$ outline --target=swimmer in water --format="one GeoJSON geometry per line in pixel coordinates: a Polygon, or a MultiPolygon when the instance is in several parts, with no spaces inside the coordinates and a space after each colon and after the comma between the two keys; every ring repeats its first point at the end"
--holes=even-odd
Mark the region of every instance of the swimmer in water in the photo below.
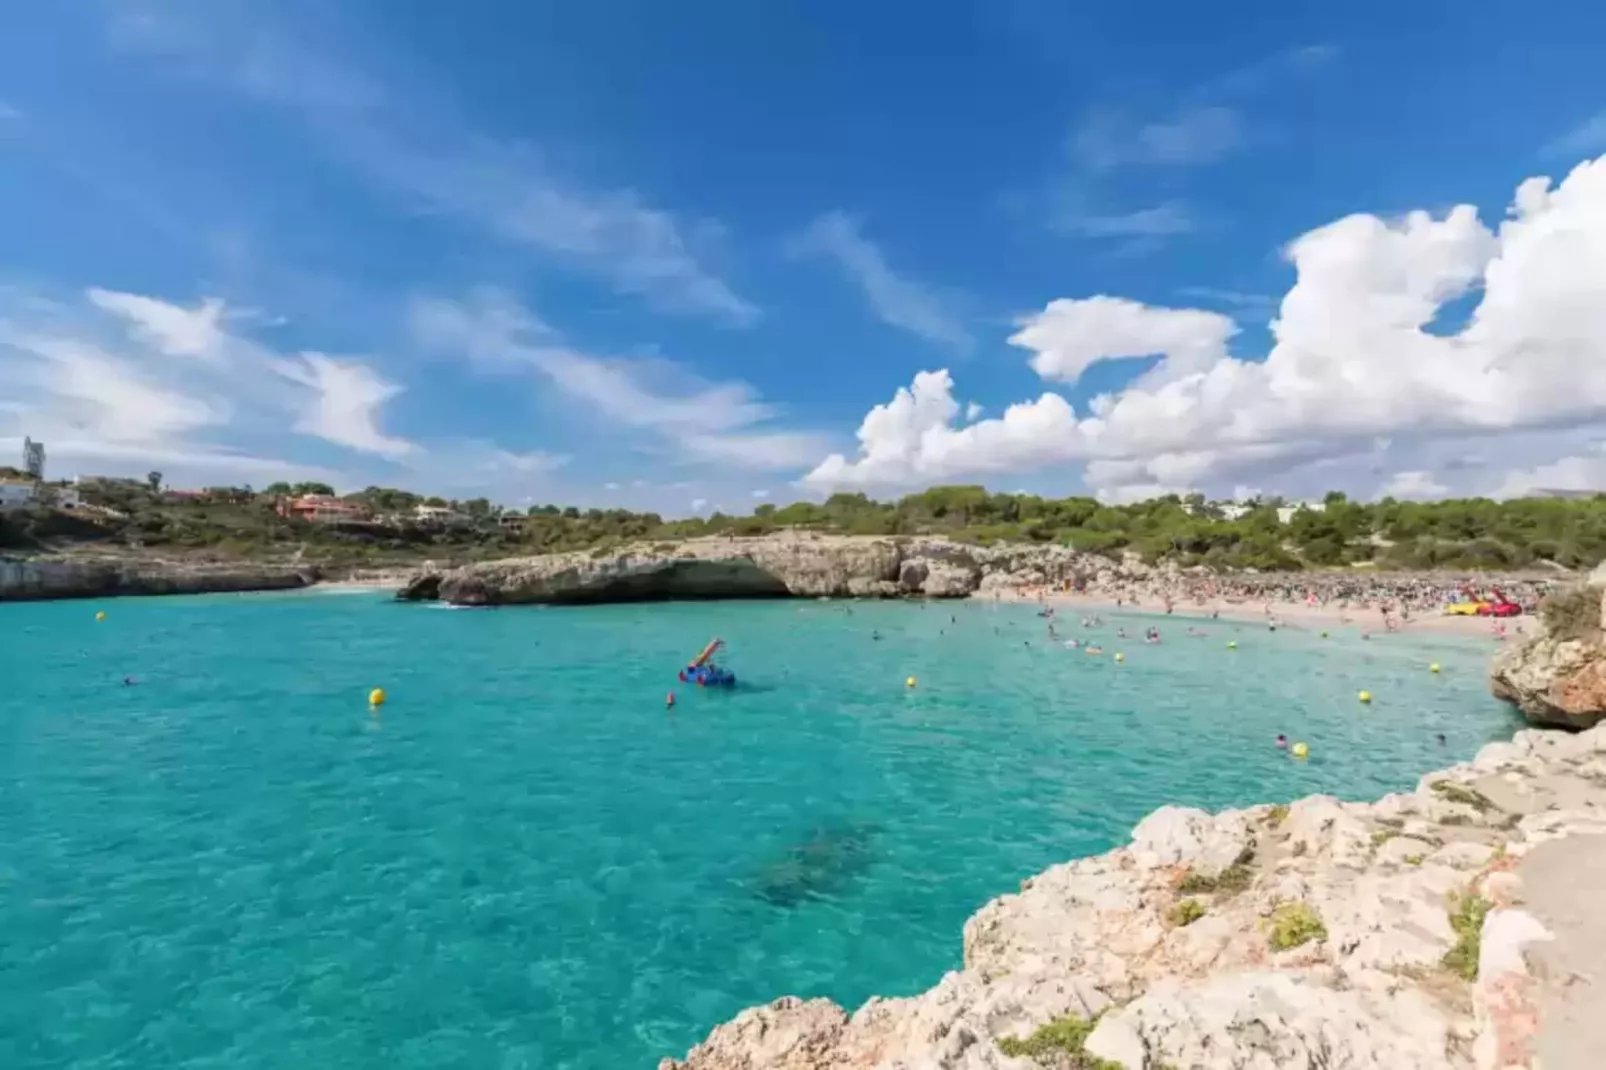
{"type": "Polygon", "coordinates": [[[1123,639],[1127,637],[1123,627],[1119,627],[1117,631],[1117,637],[1123,639]]]}
{"type": "Polygon", "coordinates": [[[1278,749],[1287,749],[1288,745],[1287,737],[1283,734],[1279,733],[1276,737],[1275,743],[1278,749]]]}
{"type": "Polygon", "coordinates": [[[1436,738],[1437,738],[1437,742],[1441,745],[1446,745],[1447,742],[1445,734],[1439,733],[1436,738]]]}
{"type": "Polygon", "coordinates": [[[878,630],[873,630],[872,635],[872,641],[880,641],[882,637],[878,630]]]}
{"type": "Polygon", "coordinates": [[[133,686],[136,682],[135,678],[131,676],[124,676],[122,683],[124,687],[133,686]]]}

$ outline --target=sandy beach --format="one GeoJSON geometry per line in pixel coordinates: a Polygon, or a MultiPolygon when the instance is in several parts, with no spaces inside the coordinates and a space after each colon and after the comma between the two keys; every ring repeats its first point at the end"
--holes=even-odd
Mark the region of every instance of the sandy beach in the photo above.
{"type": "MultiPolygon", "coordinates": [[[[1328,603],[1215,599],[1203,602],[1173,602],[1169,615],[1192,619],[1220,619],[1271,626],[1323,630],[1348,629],[1382,639],[1390,633],[1380,609],[1349,607],[1328,603]]],[[[1527,616],[1497,620],[1482,617],[1450,615],[1442,612],[1391,616],[1395,632],[1428,632],[1484,640],[1492,645],[1524,638],[1538,627],[1535,617],[1527,616]],[[1500,639],[1499,626],[1504,625],[1504,640],[1500,639]]],[[[1124,612],[1167,614],[1165,597],[1146,593],[1121,596],[1052,592],[1034,593],[994,590],[972,596],[987,601],[1034,603],[1080,614],[1124,612]]]]}

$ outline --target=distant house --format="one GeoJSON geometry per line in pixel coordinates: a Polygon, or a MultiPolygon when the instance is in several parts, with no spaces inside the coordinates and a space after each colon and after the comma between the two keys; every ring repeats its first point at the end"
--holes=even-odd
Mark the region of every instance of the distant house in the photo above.
{"type": "Polygon", "coordinates": [[[281,498],[276,507],[276,512],[283,517],[303,520],[314,523],[362,523],[370,521],[370,513],[364,506],[335,497],[323,495],[303,495],[296,498],[281,498]]]}
{"type": "Polygon", "coordinates": [[[5,480],[0,482],[0,511],[24,508],[35,504],[38,499],[37,485],[31,481],[5,480]]]}
{"type": "Polygon", "coordinates": [[[497,518],[498,525],[502,530],[518,532],[523,530],[528,519],[524,514],[514,513],[505,513],[497,518]]]}
{"type": "Polygon", "coordinates": [[[1324,512],[1326,508],[1325,503],[1321,502],[1307,503],[1278,507],[1277,514],[1279,523],[1285,525],[1289,524],[1296,513],[1301,511],[1324,512]]]}
{"type": "Polygon", "coordinates": [[[439,506],[423,504],[417,504],[414,509],[414,519],[420,523],[427,524],[445,524],[461,518],[461,514],[455,509],[450,506],[439,506]]]}

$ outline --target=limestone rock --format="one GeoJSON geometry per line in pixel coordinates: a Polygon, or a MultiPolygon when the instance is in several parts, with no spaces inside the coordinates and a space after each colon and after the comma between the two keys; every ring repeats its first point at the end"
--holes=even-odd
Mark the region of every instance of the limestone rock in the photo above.
{"type": "Polygon", "coordinates": [[[97,561],[37,559],[13,560],[0,558],[0,601],[48,600],[73,598],[284,590],[309,586],[319,579],[319,570],[312,566],[239,563],[222,564],[154,559],[131,561],[124,559],[97,561]]]}
{"type": "Polygon", "coordinates": [[[848,1018],[845,1012],[830,1000],[820,999],[805,1001],[787,996],[765,1006],[748,1009],[714,1031],[705,1042],[690,1051],[685,1061],[663,1059],[658,1070],[679,1070],[690,1066],[703,1070],[748,1070],[761,1067],[767,1070],[824,1070],[833,1065],[828,1057],[848,1018]]]}
{"type": "MultiPolygon", "coordinates": [[[[1294,802],[1278,822],[1266,807],[1214,814],[1171,806],[1136,825],[1130,846],[1053,867],[979,910],[964,927],[964,966],[925,993],[904,999],[872,999],[849,1018],[831,1003],[783,1000],[721,1026],[671,1070],[1029,1070],[1037,1064],[1003,1054],[1003,1038],[1024,1038],[1066,1014],[1096,1023],[1085,1049],[1134,1070],[1464,1070],[1517,1067],[1549,1038],[1536,1007],[1575,1005],[1573,1029],[1592,1027],[1591,989],[1568,990],[1574,975],[1527,969],[1526,960],[1546,948],[1572,950],[1590,972],[1599,955],[1569,927],[1596,916],[1594,894],[1572,895],[1566,868],[1597,842],[1602,882],[1606,874],[1606,778],[1594,770],[1606,757],[1605,725],[1580,735],[1525,731],[1466,764],[1423,777],[1416,789],[1368,805],[1319,796],[1294,802]],[[1459,937],[1449,921],[1453,897],[1477,891],[1496,907],[1485,919],[1478,979],[1469,985],[1441,964],[1459,937]],[[1251,845],[1250,879],[1189,894],[1199,909],[1184,923],[1175,912],[1185,872],[1205,878],[1244,856],[1251,845]],[[1271,915],[1296,904],[1320,923],[1322,931],[1285,950],[1269,946],[1271,915]],[[1545,863],[1543,887],[1562,903],[1540,904],[1511,869],[1545,863]],[[1441,781],[1485,793],[1487,813],[1446,798],[1441,781]],[[1562,800],[1554,809],[1506,811],[1506,799],[1562,800]],[[1550,942],[1529,922],[1544,906],[1550,942]]],[[[1575,1051],[1598,1050],[1585,1036],[1567,1038],[1575,1051]]]]}
{"type": "Polygon", "coordinates": [[[1448,1020],[1425,999],[1379,1000],[1360,990],[1340,991],[1289,973],[1252,972],[1191,984],[1163,981],[1138,1000],[1102,1019],[1085,1045],[1090,1053],[1134,1068],[1164,1065],[1216,1070],[1439,1070],[1452,1065],[1446,1058],[1448,1020]]]}
{"type": "MultiPolygon", "coordinates": [[[[1501,652],[1491,670],[1491,689],[1496,696],[1514,703],[1532,724],[1579,729],[1588,728],[1606,718],[1606,635],[1600,628],[1581,636],[1554,634],[1547,626],[1531,639],[1501,652]]],[[[1597,622],[1606,626],[1606,591],[1595,585],[1584,589],[1590,596],[1599,595],[1602,602],[1597,622]]]]}
{"type": "MultiPolygon", "coordinates": [[[[938,539],[913,540],[870,537],[805,535],[796,532],[755,538],[701,538],[676,542],[642,543],[607,552],[594,551],[516,558],[471,564],[439,575],[438,596],[449,603],[468,605],[539,603],[568,604],[702,598],[784,597],[965,597],[978,591],[1079,581],[1105,560],[1061,546],[970,547],[938,539]]],[[[420,576],[403,597],[427,597],[433,581],[420,576]]]]}
{"type": "Polygon", "coordinates": [[[1253,846],[1248,816],[1240,812],[1228,812],[1214,818],[1203,810],[1166,806],[1148,815],[1133,829],[1131,849],[1142,865],[1183,865],[1201,876],[1214,877],[1231,865],[1253,846]]]}
{"type": "Polygon", "coordinates": [[[396,593],[397,600],[406,601],[432,601],[440,598],[441,573],[434,571],[423,571],[408,578],[396,593]]]}

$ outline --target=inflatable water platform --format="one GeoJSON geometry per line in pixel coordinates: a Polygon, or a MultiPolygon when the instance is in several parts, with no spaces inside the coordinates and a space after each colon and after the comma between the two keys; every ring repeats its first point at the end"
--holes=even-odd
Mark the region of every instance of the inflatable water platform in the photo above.
{"type": "Polygon", "coordinates": [[[718,666],[712,660],[713,656],[723,645],[723,641],[716,637],[703,650],[700,654],[679,673],[679,679],[684,682],[707,687],[733,687],[736,683],[735,673],[718,666]]]}

